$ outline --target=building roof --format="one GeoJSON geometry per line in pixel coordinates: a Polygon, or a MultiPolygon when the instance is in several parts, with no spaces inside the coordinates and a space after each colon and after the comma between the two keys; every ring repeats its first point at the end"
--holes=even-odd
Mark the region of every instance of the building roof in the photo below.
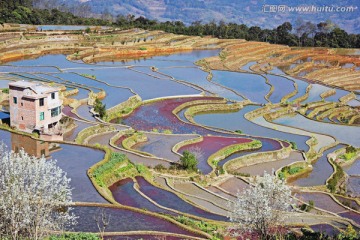
{"type": "Polygon", "coordinates": [[[36,94],[41,95],[45,94],[59,91],[59,89],[57,88],[51,87],[47,85],[42,84],[37,82],[31,82],[23,80],[19,81],[9,83],[9,86],[12,86],[21,88],[25,89],[28,88],[34,91],[35,93],[36,94]]]}

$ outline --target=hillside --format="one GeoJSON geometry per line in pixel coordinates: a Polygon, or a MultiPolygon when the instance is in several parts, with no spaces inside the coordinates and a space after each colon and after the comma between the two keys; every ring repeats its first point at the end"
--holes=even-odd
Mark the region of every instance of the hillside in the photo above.
{"type": "Polygon", "coordinates": [[[335,22],[342,28],[349,32],[360,33],[360,27],[359,2],[356,0],[341,0],[336,2],[336,6],[344,7],[353,6],[354,10],[351,12],[341,12],[337,13],[333,12],[302,13],[288,12],[290,11],[271,13],[262,11],[264,4],[269,5],[274,4],[283,5],[285,4],[290,7],[309,6],[313,5],[318,7],[329,6],[329,2],[325,0],[302,0],[294,1],[268,0],[270,1],[260,0],[243,1],[235,0],[184,0],[180,1],[174,0],[109,0],[105,1],[101,0],[62,0],[68,3],[74,1],[88,2],[93,12],[100,14],[105,12],[109,12],[114,15],[120,14],[125,15],[132,14],[136,16],[144,16],[151,19],[156,19],[162,21],[172,21],[179,20],[189,24],[195,21],[199,21],[208,22],[212,20],[218,21],[223,20],[227,22],[243,23],[247,25],[254,25],[268,28],[272,28],[281,24],[287,20],[295,24],[296,19],[301,18],[308,21],[317,22],[323,21],[330,19],[335,22]]]}

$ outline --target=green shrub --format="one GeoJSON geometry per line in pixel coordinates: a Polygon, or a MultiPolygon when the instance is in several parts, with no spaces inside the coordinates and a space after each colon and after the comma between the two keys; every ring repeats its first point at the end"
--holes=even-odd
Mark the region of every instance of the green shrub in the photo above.
{"type": "Polygon", "coordinates": [[[194,220],[184,216],[179,216],[175,219],[179,222],[183,224],[200,230],[209,234],[213,235],[213,238],[211,239],[223,239],[223,238],[218,232],[218,226],[214,224],[213,224],[203,221],[194,220]],[[215,232],[215,236],[214,234],[215,232]]]}
{"type": "Polygon", "coordinates": [[[336,190],[336,188],[339,180],[345,176],[343,169],[335,162],[333,162],[333,163],[335,167],[335,172],[332,176],[328,181],[327,186],[327,187],[333,194],[336,190]]]}
{"type": "Polygon", "coordinates": [[[299,209],[303,211],[310,212],[314,207],[314,201],[310,200],[309,200],[308,204],[304,203],[298,208],[301,208],[299,209]]]}
{"type": "Polygon", "coordinates": [[[172,134],[172,130],[168,129],[167,129],[162,132],[165,134],[172,134]]]}
{"type": "Polygon", "coordinates": [[[4,88],[3,90],[2,88],[2,93],[4,93],[8,94],[9,93],[9,89],[8,88],[4,88]]]}
{"type": "Polygon", "coordinates": [[[290,142],[292,149],[297,150],[298,148],[296,143],[292,141],[290,141],[290,142]]]}
{"type": "Polygon", "coordinates": [[[167,169],[161,164],[157,164],[154,168],[155,170],[160,171],[167,169]]]}
{"type": "Polygon", "coordinates": [[[105,173],[114,169],[116,165],[126,160],[126,155],[119,153],[113,152],[115,153],[111,153],[111,156],[109,161],[96,168],[93,173],[93,176],[96,178],[105,173]]]}
{"type": "Polygon", "coordinates": [[[87,74],[81,74],[82,76],[93,79],[96,79],[96,76],[95,75],[87,74]]]}
{"type": "Polygon", "coordinates": [[[184,169],[192,171],[197,171],[198,160],[197,160],[195,155],[192,153],[188,151],[184,151],[183,154],[182,158],[181,156],[180,159],[181,165],[182,165],[184,169]]]}
{"type": "Polygon", "coordinates": [[[106,105],[102,103],[102,101],[100,99],[96,98],[94,105],[94,109],[99,115],[102,120],[106,115],[106,105]]]}
{"type": "Polygon", "coordinates": [[[66,234],[55,236],[51,236],[50,235],[49,240],[97,240],[101,239],[95,234],[91,233],[66,233],[66,234]]]}
{"type": "Polygon", "coordinates": [[[295,167],[293,168],[289,168],[291,169],[287,172],[291,175],[295,174],[299,172],[304,168],[300,167],[295,167]]]}
{"type": "MultiPolygon", "coordinates": [[[[145,47],[138,47],[140,48],[138,49],[143,51],[148,49],[145,47]]],[[[138,42],[139,42],[139,41],[138,40],[138,42]]]]}
{"type": "Polygon", "coordinates": [[[346,148],[346,153],[356,153],[356,148],[352,147],[354,146],[349,146],[347,147],[346,148]]]}
{"type": "Polygon", "coordinates": [[[147,172],[148,171],[147,167],[142,164],[136,164],[135,166],[137,171],[138,171],[139,174],[142,174],[147,172]]]}

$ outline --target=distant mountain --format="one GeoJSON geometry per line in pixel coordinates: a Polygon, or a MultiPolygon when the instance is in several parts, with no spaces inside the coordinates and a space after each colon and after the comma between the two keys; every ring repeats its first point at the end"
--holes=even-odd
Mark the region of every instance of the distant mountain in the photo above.
{"type": "MultiPolygon", "coordinates": [[[[84,3],[85,2],[90,6],[93,12],[98,14],[109,13],[115,16],[119,14],[126,15],[131,14],[161,21],[172,21],[179,20],[189,24],[196,21],[208,22],[212,20],[218,21],[222,20],[228,22],[243,23],[250,26],[258,26],[268,28],[273,28],[281,24],[286,21],[293,23],[299,18],[316,23],[330,19],[341,27],[349,32],[356,33],[360,33],[360,0],[339,0],[335,1],[321,0],[291,0],[287,1],[281,0],[61,0],[65,2],[72,2],[76,1],[84,3]],[[351,7],[354,9],[349,12],[336,12],[336,7],[351,7]],[[306,10],[304,7],[309,7],[311,12],[297,12],[293,7],[300,7],[296,10],[306,10]],[[272,6],[286,5],[285,10],[281,7],[275,11],[272,6]],[[329,7],[333,6],[333,9],[324,7],[329,7]]],[[[338,11],[347,10],[343,8],[338,11]]]]}

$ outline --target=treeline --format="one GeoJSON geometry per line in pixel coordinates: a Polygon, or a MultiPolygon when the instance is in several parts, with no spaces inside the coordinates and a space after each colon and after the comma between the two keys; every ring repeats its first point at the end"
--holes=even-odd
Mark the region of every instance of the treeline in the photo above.
{"type": "MultiPolygon", "coordinates": [[[[208,35],[224,39],[245,39],[251,41],[256,41],[267,42],[277,44],[283,44],[291,46],[312,47],[351,48],[360,48],[360,34],[350,34],[330,21],[322,22],[315,24],[301,20],[297,21],[294,26],[290,23],[286,22],[274,29],[262,29],[256,26],[249,27],[243,24],[230,23],[226,23],[222,21],[218,23],[214,21],[204,24],[199,21],[192,23],[189,27],[180,21],[174,21],[160,22],[142,17],[137,18],[133,15],[113,17],[106,11],[98,18],[89,18],[81,17],[69,12],[73,12],[77,9],[70,9],[65,7],[53,9],[42,9],[33,7],[45,4],[50,5],[51,1],[58,1],[56,0],[0,0],[0,23],[8,22],[40,25],[44,24],[67,25],[95,25],[112,26],[124,29],[134,28],[135,27],[150,30],[162,30],[170,33],[199,36],[204,36],[208,35]]],[[[90,11],[84,6],[83,13],[90,11]]],[[[82,4],[77,11],[82,8],[82,4]]]]}
{"type": "Polygon", "coordinates": [[[76,16],[68,11],[62,11],[62,9],[46,9],[34,8],[32,4],[36,3],[32,0],[0,0],[0,24],[5,23],[16,23],[27,24],[42,25],[46,24],[63,25],[112,25],[113,22],[99,18],[87,18],[76,16]]]}
{"type": "Polygon", "coordinates": [[[134,16],[118,16],[115,23],[117,26],[121,26],[125,28],[130,27],[136,27],[154,30],[161,30],[172,33],[199,36],[209,35],[224,39],[245,39],[251,41],[256,41],[267,42],[277,44],[283,44],[291,46],[312,47],[350,48],[360,48],[360,34],[349,34],[330,21],[322,22],[316,25],[310,22],[298,21],[294,27],[291,23],[286,22],[274,29],[262,29],[256,26],[249,27],[243,24],[227,23],[222,21],[218,23],[214,22],[203,24],[200,22],[193,22],[190,26],[186,26],[183,22],[179,21],[168,22],[159,22],[141,17],[135,19],[134,16]]]}

